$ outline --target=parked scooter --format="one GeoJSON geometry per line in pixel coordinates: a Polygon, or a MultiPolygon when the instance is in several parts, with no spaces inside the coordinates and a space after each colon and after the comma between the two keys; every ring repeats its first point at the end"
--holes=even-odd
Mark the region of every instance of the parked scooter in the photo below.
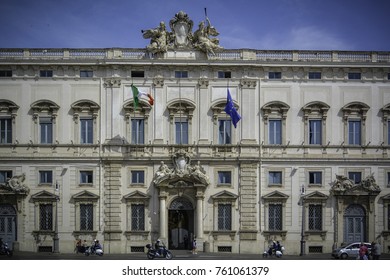
{"type": "Polygon", "coordinates": [[[95,240],[92,244],[91,246],[86,246],[84,254],[87,256],[92,255],[94,254],[99,256],[103,256],[103,251],[102,247],[99,242],[100,241],[95,240]]]}
{"type": "Polygon", "coordinates": [[[145,247],[148,249],[147,254],[147,258],[149,259],[160,258],[164,258],[169,260],[173,258],[173,254],[164,246],[160,248],[161,252],[157,252],[157,250],[153,248],[152,244],[147,244],[145,247]]]}
{"type": "Polygon", "coordinates": [[[0,247],[0,255],[8,255],[6,256],[11,257],[13,255],[13,251],[8,247],[8,243],[6,242],[2,242],[1,246],[0,247]]]}

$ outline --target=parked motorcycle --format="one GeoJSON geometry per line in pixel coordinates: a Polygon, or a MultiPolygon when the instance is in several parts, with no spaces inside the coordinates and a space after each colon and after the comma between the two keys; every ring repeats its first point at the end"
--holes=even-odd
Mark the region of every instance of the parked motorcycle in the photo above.
{"type": "Polygon", "coordinates": [[[157,250],[153,248],[152,244],[147,244],[145,247],[148,249],[147,254],[147,258],[149,259],[160,258],[164,258],[169,260],[173,258],[173,255],[165,246],[161,247],[161,253],[158,253],[157,250]]]}
{"type": "Polygon", "coordinates": [[[8,255],[6,256],[11,257],[13,255],[13,251],[8,247],[8,243],[6,242],[4,242],[0,247],[0,255],[8,255]]]}
{"type": "Polygon", "coordinates": [[[92,255],[94,254],[99,256],[103,256],[103,248],[102,250],[100,243],[97,247],[96,239],[93,244],[90,246],[86,246],[84,254],[87,256],[92,255]]]}

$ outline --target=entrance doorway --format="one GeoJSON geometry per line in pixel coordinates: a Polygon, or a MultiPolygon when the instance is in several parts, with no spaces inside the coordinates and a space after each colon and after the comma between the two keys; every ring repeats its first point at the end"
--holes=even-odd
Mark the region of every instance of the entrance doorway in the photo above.
{"type": "Polygon", "coordinates": [[[349,205],[345,211],[344,218],[344,240],[349,243],[356,242],[363,242],[367,240],[365,240],[366,234],[366,216],[365,209],[361,205],[355,204],[351,204],[353,205],[349,205]]]}
{"type": "Polygon", "coordinates": [[[194,231],[194,212],[193,207],[190,201],[184,198],[176,198],[171,204],[168,213],[168,237],[169,249],[182,250],[186,250],[191,248],[191,240],[193,239],[194,231]]]}
{"type": "Polygon", "coordinates": [[[10,205],[4,204],[0,204],[0,236],[3,240],[3,242],[7,242],[10,248],[11,249],[12,249],[12,245],[15,240],[16,242],[16,212],[14,207],[10,205]]]}

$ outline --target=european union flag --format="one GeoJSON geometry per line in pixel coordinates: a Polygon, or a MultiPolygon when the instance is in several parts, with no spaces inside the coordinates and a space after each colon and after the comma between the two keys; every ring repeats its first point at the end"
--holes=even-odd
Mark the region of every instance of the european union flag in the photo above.
{"type": "Polygon", "coordinates": [[[241,118],[241,117],[234,106],[234,104],[231,96],[230,93],[229,88],[227,91],[227,103],[225,108],[225,112],[229,115],[230,115],[232,121],[235,128],[238,122],[241,118]]]}

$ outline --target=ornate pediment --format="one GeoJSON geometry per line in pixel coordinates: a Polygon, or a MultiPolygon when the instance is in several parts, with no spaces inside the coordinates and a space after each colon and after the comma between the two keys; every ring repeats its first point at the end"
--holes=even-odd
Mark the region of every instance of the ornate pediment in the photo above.
{"type": "Polygon", "coordinates": [[[29,187],[26,185],[25,181],[26,177],[24,173],[23,174],[14,176],[6,181],[6,183],[0,184],[0,190],[2,190],[7,191],[11,193],[28,195],[30,191],[29,187]]]}
{"type": "Polygon", "coordinates": [[[187,152],[183,150],[180,150],[172,156],[173,168],[171,168],[162,161],[160,167],[156,172],[154,176],[153,183],[157,186],[168,186],[180,188],[193,186],[198,185],[208,186],[210,183],[209,177],[206,174],[204,168],[200,165],[200,161],[193,165],[190,164],[191,159],[187,152]]]}
{"type": "Polygon", "coordinates": [[[314,191],[314,192],[307,194],[304,197],[303,195],[303,200],[304,198],[305,202],[310,201],[324,201],[328,199],[329,197],[329,196],[322,193],[318,191],[314,191]]]}
{"type": "Polygon", "coordinates": [[[72,196],[72,199],[75,201],[97,201],[99,198],[99,196],[88,191],[82,191],[72,196]]]}
{"type": "Polygon", "coordinates": [[[210,21],[206,16],[206,20],[199,23],[198,29],[194,32],[192,30],[193,26],[193,22],[184,11],[180,11],[170,20],[169,24],[171,31],[167,30],[165,22],[161,21],[158,27],[146,30],[141,30],[144,39],[150,39],[150,43],[146,48],[150,53],[155,54],[164,53],[170,50],[175,50],[180,49],[189,50],[196,49],[208,54],[215,54],[214,52],[223,48],[219,44],[219,40],[215,36],[219,35],[218,31],[211,25],[210,21]]]}
{"type": "Polygon", "coordinates": [[[134,201],[140,201],[145,202],[149,200],[150,198],[150,196],[146,194],[139,191],[134,191],[124,196],[123,197],[124,200],[129,202],[129,201],[133,202],[134,201]]]}
{"type": "Polygon", "coordinates": [[[57,201],[59,198],[59,196],[44,190],[44,191],[39,192],[31,196],[31,201],[35,202],[40,201],[57,201]]]}
{"type": "Polygon", "coordinates": [[[336,195],[378,195],[381,191],[380,187],[376,183],[373,172],[361,181],[361,182],[356,184],[350,179],[343,175],[336,175],[336,180],[332,183],[331,192],[336,195]]]}
{"type": "Polygon", "coordinates": [[[238,195],[232,193],[225,190],[211,196],[211,198],[215,201],[231,201],[229,202],[235,201],[238,197],[238,195]]]}
{"type": "Polygon", "coordinates": [[[274,191],[266,195],[262,196],[262,199],[266,201],[286,201],[289,197],[289,196],[285,194],[280,192],[281,191],[274,191]]]}

